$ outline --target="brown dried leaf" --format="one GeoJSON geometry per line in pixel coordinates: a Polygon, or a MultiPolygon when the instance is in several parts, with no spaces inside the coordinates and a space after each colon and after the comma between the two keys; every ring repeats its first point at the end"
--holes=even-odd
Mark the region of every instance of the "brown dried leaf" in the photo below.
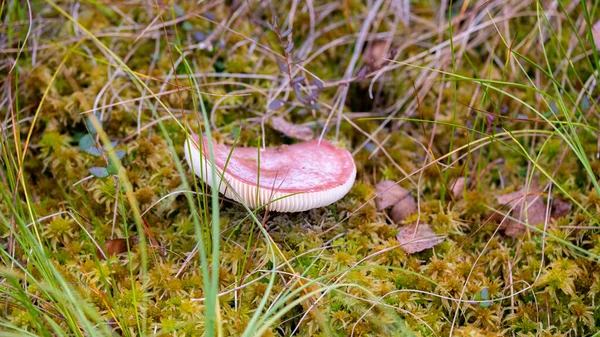
{"type": "MultiPolygon", "coordinates": [[[[127,252],[127,239],[123,238],[118,238],[116,239],[111,239],[106,241],[104,251],[108,257],[113,256],[127,252]]],[[[137,244],[138,240],[137,236],[129,236],[129,247],[131,248],[137,244]]]]}
{"type": "Polygon", "coordinates": [[[596,49],[599,49],[600,51],[600,21],[599,19],[592,27],[592,35],[596,49]]]}
{"type": "Polygon", "coordinates": [[[464,177],[459,177],[455,180],[454,180],[450,187],[455,200],[459,200],[462,198],[463,194],[464,188],[466,181],[464,177]]]}
{"type": "Polygon", "coordinates": [[[505,228],[505,235],[511,237],[515,237],[527,231],[527,227],[520,222],[528,223],[531,226],[535,226],[545,221],[546,206],[544,202],[537,184],[532,184],[528,191],[526,187],[518,191],[498,196],[496,198],[499,203],[512,208],[510,215],[518,221],[506,218],[500,225],[505,228]]]}
{"type": "Polygon", "coordinates": [[[392,209],[390,213],[390,216],[394,223],[398,223],[400,222],[417,211],[417,206],[414,200],[414,198],[410,193],[398,202],[392,209]]]}
{"type": "Polygon", "coordinates": [[[396,182],[389,180],[383,180],[376,184],[376,207],[378,211],[380,211],[386,208],[394,205],[409,195],[411,195],[409,191],[396,184],[396,182]]]}
{"type": "Polygon", "coordinates": [[[282,117],[277,116],[271,119],[271,126],[276,130],[282,133],[291,138],[308,141],[314,138],[314,132],[310,127],[301,125],[297,125],[293,123],[287,121],[282,117]]]}
{"type": "Polygon", "coordinates": [[[366,64],[373,70],[377,69],[382,66],[385,61],[381,58],[385,57],[386,47],[387,41],[376,41],[366,50],[364,56],[366,64]]]}
{"type": "Polygon", "coordinates": [[[571,206],[565,199],[559,198],[555,198],[552,202],[552,209],[551,216],[553,219],[557,219],[561,218],[566,215],[571,211],[571,206]]]}
{"type": "Polygon", "coordinates": [[[431,248],[443,241],[445,239],[437,235],[428,224],[416,222],[410,225],[402,227],[396,236],[397,240],[401,244],[401,248],[408,254],[412,254],[418,252],[431,248]]]}

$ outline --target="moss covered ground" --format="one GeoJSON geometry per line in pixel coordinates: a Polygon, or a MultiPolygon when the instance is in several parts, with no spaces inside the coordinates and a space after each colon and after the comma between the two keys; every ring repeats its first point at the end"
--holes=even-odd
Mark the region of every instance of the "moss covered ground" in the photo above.
{"type": "Polygon", "coordinates": [[[0,2],[0,118],[0,277],[0,335],[32,336],[597,336],[600,332],[600,222],[598,76],[600,35],[592,27],[599,16],[598,1],[388,1],[384,0],[294,1],[8,1],[0,2]],[[246,146],[294,144],[295,128],[285,134],[272,127],[276,116],[351,151],[357,164],[357,181],[347,196],[328,207],[290,214],[257,211],[221,197],[194,177],[183,157],[183,144],[188,134],[209,131],[216,142],[246,146]],[[377,210],[375,184],[390,179],[411,192],[418,210],[400,221],[393,221],[388,210],[377,210]],[[399,228],[416,222],[427,224],[444,240],[432,248],[408,254],[396,238],[399,228]],[[511,192],[529,192],[525,203],[536,203],[536,210],[517,215],[518,204],[503,201],[511,192]]]}

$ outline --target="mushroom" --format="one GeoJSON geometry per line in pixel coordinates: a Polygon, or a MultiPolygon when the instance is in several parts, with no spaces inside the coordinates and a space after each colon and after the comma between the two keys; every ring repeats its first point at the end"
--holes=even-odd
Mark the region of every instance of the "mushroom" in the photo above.
{"type": "MultiPolygon", "coordinates": [[[[213,143],[214,157],[219,191],[228,198],[247,204],[251,208],[268,205],[269,210],[281,212],[299,212],[329,205],[345,196],[355,182],[356,168],[352,155],[348,151],[337,147],[325,140],[312,141],[263,149],[240,147],[232,147],[213,143]]],[[[197,176],[212,187],[212,170],[210,163],[210,154],[205,136],[203,139],[201,152],[199,136],[194,134],[187,138],[184,151],[187,162],[197,176]]]]}

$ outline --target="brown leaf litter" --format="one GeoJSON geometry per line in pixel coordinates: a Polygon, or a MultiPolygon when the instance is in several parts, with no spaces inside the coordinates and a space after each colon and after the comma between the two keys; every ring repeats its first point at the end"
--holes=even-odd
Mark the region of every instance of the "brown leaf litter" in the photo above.
{"type": "Polygon", "coordinates": [[[440,243],[444,240],[444,237],[438,236],[431,228],[428,224],[415,222],[412,224],[401,228],[396,237],[402,248],[407,254],[411,254],[431,248],[440,243]]]}
{"type": "Polygon", "coordinates": [[[303,125],[299,125],[289,122],[282,117],[276,116],[271,119],[271,127],[276,130],[282,133],[288,137],[305,141],[308,141],[314,138],[314,131],[310,127],[303,125]]]}
{"type": "Polygon", "coordinates": [[[570,213],[571,209],[571,205],[564,199],[559,197],[552,200],[552,207],[551,218],[556,219],[562,218],[564,216],[570,213]]]}
{"type": "Polygon", "coordinates": [[[596,49],[600,50],[600,20],[599,20],[595,22],[595,23],[592,27],[592,38],[593,38],[596,49]]]}
{"type": "Polygon", "coordinates": [[[458,177],[458,178],[454,180],[452,184],[450,186],[451,191],[455,199],[455,200],[459,200],[462,198],[464,189],[465,187],[466,179],[463,177],[458,177]]]}
{"type": "Polygon", "coordinates": [[[130,249],[138,243],[138,236],[130,236],[128,239],[124,238],[109,239],[105,243],[104,251],[107,257],[118,255],[124,253],[128,251],[128,245],[127,241],[129,241],[129,247],[130,249]]]}
{"type": "Polygon", "coordinates": [[[375,200],[377,210],[380,211],[392,206],[393,207],[390,213],[390,216],[394,223],[398,223],[409,216],[413,214],[417,211],[417,206],[411,193],[407,190],[400,186],[396,182],[389,180],[382,180],[375,187],[377,196],[375,200]]]}
{"type": "MultiPolygon", "coordinates": [[[[395,223],[398,223],[417,211],[417,206],[411,192],[400,186],[396,182],[389,180],[383,180],[376,184],[376,210],[381,211],[391,207],[390,216],[395,223]]],[[[431,248],[444,240],[444,237],[437,236],[428,224],[415,222],[412,224],[401,228],[396,237],[402,248],[407,254],[411,254],[431,248]]]]}
{"type": "Polygon", "coordinates": [[[366,49],[364,55],[365,63],[369,66],[371,70],[379,69],[386,61],[382,59],[385,57],[387,49],[387,41],[376,41],[371,44],[371,46],[366,49]]]}
{"type": "Polygon", "coordinates": [[[529,188],[525,187],[517,191],[502,195],[496,197],[497,202],[503,205],[505,210],[510,210],[508,215],[514,219],[506,217],[502,220],[500,225],[504,230],[505,235],[514,238],[526,232],[528,227],[524,224],[531,226],[535,226],[545,221],[546,215],[546,205],[543,199],[543,193],[534,181],[529,188]]]}

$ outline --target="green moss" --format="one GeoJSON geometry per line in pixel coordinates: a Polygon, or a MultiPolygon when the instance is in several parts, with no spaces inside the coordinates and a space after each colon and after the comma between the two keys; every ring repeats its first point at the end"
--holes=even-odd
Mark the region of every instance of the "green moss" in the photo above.
{"type": "MultiPolygon", "coordinates": [[[[361,26],[370,8],[365,2],[352,0],[336,3],[314,2],[312,9],[300,1],[295,9],[291,38],[296,43],[291,58],[296,76],[320,77],[327,86],[317,95],[322,107],[307,112],[276,62],[284,46],[263,23],[277,17],[286,29],[291,4],[279,4],[266,9],[252,2],[234,9],[234,1],[206,5],[187,2],[167,8],[121,7],[119,13],[105,6],[82,3],[76,19],[131,68],[149,88],[141,90],[92,39],[83,40],[69,56],[74,34],[83,31],[43,3],[37,14],[45,28],[34,33],[18,59],[18,76],[9,73],[10,119],[0,123],[0,188],[7,192],[0,203],[2,250],[16,245],[10,273],[19,274],[19,283],[2,289],[8,298],[3,322],[43,335],[39,320],[16,301],[21,296],[48,312],[49,317],[63,317],[43,286],[25,278],[13,264],[19,262],[34,278],[41,278],[44,264],[55,266],[86,302],[97,308],[104,322],[116,316],[122,328],[137,336],[139,323],[145,322],[147,330],[176,336],[196,336],[204,331],[205,292],[196,242],[201,235],[210,253],[212,223],[209,190],[183,184],[195,181],[186,164],[181,175],[174,159],[183,159],[184,126],[195,132],[206,127],[193,89],[201,90],[216,142],[231,144],[238,134],[240,147],[294,143],[260,122],[270,114],[283,115],[296,123],[309,123],[331,141],[338,130],[338,110],[343,112],[337,144],[352,151],[367,142],[356,154],[357,181],[345,198],[325,208],[298,214],[256,213],[269,235],[266,239],[242,206],[221,198],[219,286],[219,307],[225,336],[241,336],[267,290],[271,266],[278,266],[272,293],[267,294],[267,308],[299,282],[320,279],[314,288],[345,284],[323,294],[317,306],[335,336],[401,335],[404,320],[418,335],[501,335],[593,335],[600,327],[600,317],[596,309],[600,291],[600,272],[594,260],[600,255],[600,242],[595,215],[600,211],[600,198],[581,159],[586,157],[592,172],[598,177],[596,114],[588,106],[583,120],[573,103],[582,91],[579,80],[593,76],[593,61],[565,62],[565,49],[571,55],[585,55],[592,46],[573,44],[569,22],[559,15],[547,40],[547,60],[535,40],[539,18],[519,12],[509,22],[517,50],[524,55],[517,67],[508,48],[495,40],[495,27],[480,27],[449,72],[462,76],[503,81],[483,84],[425,70],[433,60],[452,55],[444,43],[449,33],[426,35],[439,11],[423,1],[411,1],[411,13],[420,18],[393,27],[392,7],[385,3],[369,31],[374,34],[396,30],[392,48],[398,51],[397,61],[411,59],[414,64],[387,68],[373,87],[374,99],[368,97],[371,77],[342,82],[361,26]],[[532,233],[512,239],[496,229],[502,219],[492,215],[497,196],[509,187],[518,190],[532,169],[543,187],[550,181],[537,167],[552,175],[556,190],[573,206],[570,214],[547,222],[547,237],[532,233]],[[108,158],[91,156],[78,149],[78,139],[87,132],[86,116],[93,109],[101,115],[104,132],[127,154],[122,160],[133,194],[114,178],[84,180],[91,166],[106,166],[108,158]],[[399,224],[390,224],[383,211],[375,210],[374,183],[384,179],[399,181],[419,198],[420,212],[399,224]],[[419,219],[447,239],[422,253],[408,254],[399,247],[395,236],[399,227],[419,219]],[[151,234],[160,248],[146,236],[147,249],[137,244],[130,253],[103,259],[96,253],[109,239],[151,234]],[[31,259],[31,248],[13,239],[24,230],[14,224],[53,215],[28,227],[41,241],[47,261],[31,259]],[[474,182],[461,197],[451,200],[440,192],[459,174],[474,182]],[[582,156],[576,156],[557,132],[547,143],[544,131],[557,129],[577,136],[582,156]],[[183,62],[170,74],[182,51],[200,87],[192,88],[183,62]],[[201,222],[197,228],[183,188],[191,189],[201,222]],[[564,124],[547,125],[533,109],[552,120],[577,122],[575,133],[564,124]],[[212,50],[202,49],[194,34],[200,31],[211,37],[212,50]],[[267,105],[273,98],[287,100],[286,108],[271,112],[267,105]],[[488,305],[466,302],[480,296],[485,288],[493,302],[488,305]],[[552,80],[528,61],[546,68],[548,62],[556,77],[552,80]],[[30,127],[34,126],[23,164],[20,159],[30,127]],[[267,241],[282,251],[274,264],[267,241]],[[482,139],[505,130],[514,132],[510,137],[482,139]],[[566,108],[558,108],[559,98],[552,88],[558,84],[566,108]],[[387,120],[390,115],[436,122],[387,120]],[[131,198],[146,213],[138,220],[131,198]],[[330,10],[312,22],[313,9],[330,10]],[[245,89],[250,95],[225,97],[229,93],[245,89]],[[345,102],[337,102],[345,85],[349,90],[345,102]],[[521,146],[536,160],[535,164],[520,154],[521,146]],[[194,14],[213,15],[217,25],[194,14]],[[273,76],[277,78],[247,78],[236,74],[273,76]],[[530,77],[542,93],[527,87],[530,77]],[[22,285],[28,287],[25,294],[11,292],[22,285]],[[53,81],[53,75],[67,55],[68,59],[53,81]],[[142,254],[146,254],[146,275],[142,274],[142,254]],[[166,135],[155,122],[161,117],[166,135]],[[137,26],[151,29],[140,36],[137,26]],[[19,127],[12,127],[12,118],[19,118],[19,127]],[[423,35],[415,44],[411,34],[423,35]],[[430,56],[430,47],[442,49],[430,56]],[[580,210],[568,196],[584,206],[580,210]],[[412,88],[418,86],[418,103],[412,88]]],[[[300,321],[308,306],[303,302],[281,317],[264,336],[288,336],[298,326],[297,336],[329,336],[313,311],[300,321]]],[[[19,22],[27,22],[26,11],[9,8],[4,21],[15,11],[19,22]]],[[[576,5],[568,15],[577,23],[583,11],[576,5]]],[[[361,54],[353,75],[357,75],[366,60],[361,54]]],[[[457,5],[450,9],[455,18],[462,9],[457,5]]],[[[465,27],[455,24],[455,38],[465,27]]],[[[9,41],[8,51],[21,46],[9,41]]],[[[479,10],[471,3],[466,13],[479,10]]],[[[303,94],[313,90],[302,85],[303,94]]]]}

